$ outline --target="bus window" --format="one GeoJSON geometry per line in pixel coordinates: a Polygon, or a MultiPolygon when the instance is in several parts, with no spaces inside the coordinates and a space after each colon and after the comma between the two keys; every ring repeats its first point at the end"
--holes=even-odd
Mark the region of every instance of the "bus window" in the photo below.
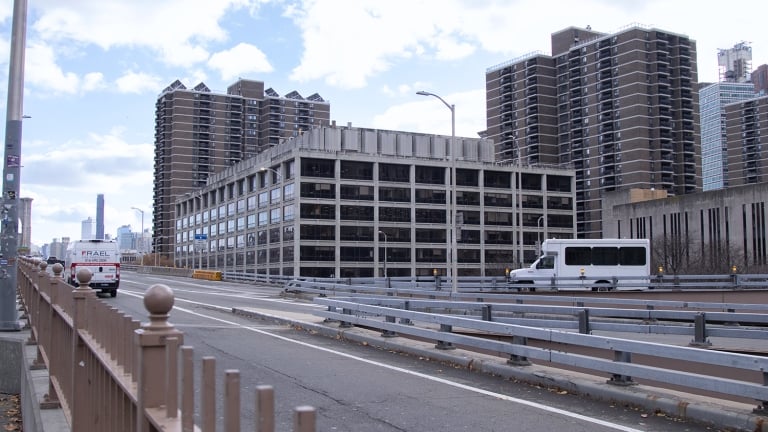
{"type": "Polygon", "coordinates": [[[591,252],[592,248],[590,247],[565,247],[565,265],[590,265],[592,262],[591,252]]]}
{"type": "Polygon", "coordinates": [[[604,265],[615,266],[619,264],[619,247],[592,247],[592,265],[604,265]]]}
{"type": "Polygon", "coordinates": [[[646,265],[646,248],[642,247],[623,247],[619,249],[619,263],[622,265],[627,265],[642,266],[646,265]]]}

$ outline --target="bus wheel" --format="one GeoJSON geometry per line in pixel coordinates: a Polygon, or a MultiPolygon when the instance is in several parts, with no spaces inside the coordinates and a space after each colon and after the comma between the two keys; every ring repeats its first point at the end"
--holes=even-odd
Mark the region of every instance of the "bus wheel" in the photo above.
{"type": "Polygon", "coordinates": [[[592,287],[592,291],[601,292],[605,292],[612,291],[613,287],[609,282],[605,281],[599,281],[595,283],[596,284],[592,287]]]}
{"type": "Polygon", "coordinates": [[[117,296],[117,290],[115,289],[110,291],[110,296],[113,298],[117,296]]]}

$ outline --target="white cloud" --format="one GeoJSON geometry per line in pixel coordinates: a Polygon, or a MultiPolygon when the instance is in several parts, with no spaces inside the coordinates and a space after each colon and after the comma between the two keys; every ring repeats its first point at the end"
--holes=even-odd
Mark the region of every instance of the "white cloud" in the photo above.
{"type": "Polygon", "coordinates": [[[121,93],[132,93],[139,94],[146,91],[155,92],[163,86],[160,78],[146,73],[138,72],[128,71],[116,80],[117,89],[121,93]]]}
{"type": "Polygon", "coordinates": [[[106,86],[103,74],[98,72],[94,72],[92,73],[87,73],[83,78],[82,90],[86,92],[105,88],[106,86]]]}
{"type": "Polygon", "coordinates": [[[23,155],[22,184],[21,196],[33,198],[32,225],[32,242],[39,245],[64,236],[75,238],[80,236],[80,222],[90,216],[95,218],[95,208],[96,196],[101,193],[105,194],[106,208],[105,231],[114,235],[118,226],[137,220],[131,206],[144,206],[147,212],[145,226],[150,226],[152,185],[153,143],[127,143],[123,137],[124,130],[117,128],[106,134],[89,134],[84,140],[72,140],[55,145],[38,142],[25,147],[27,154],[23,155]]]}
{"type": "Polygon", "coordinates": [[[152,0],[137,0],[122,2],[106,2],[99,0],[79,0],[76,4],[51,0],[44,0],[38,5],[40,17],[31,27],[46,41],[73,41],[79,43],[96,45],[107,51],[115,47],[147,47],[161,54],[158,60],[174,65],[179,65],[202,62],[209,58],[204,44],[213,41],[224,41],[227,37],[226,31],[219,25],[219,21],[230,8],[243,7],[246,3],[241,1],[175,0],[156,1],[152,0]]]}
{"type": "Polygon", "coordinates": [[[273,69],[266,56],[260,49],[253,45],[245,43],[240,43],[230,49],[213,54],[208,61],[208,66],[220,72],[222,79],[228,81],[244,76],[251,73],[257,73],[271,72],[273,69]]]}
{"type": "MultiPolygon", "coordinates": [[[[423,100],[414,101],[389,107],[385,112],[373,118],[373,128],[381,128],[451,136],[451,111],[441,102],[433,97],[423,97],[423,100]]],[[[447,103],[455,105],[456,136],[477,138],[479,132],[485,129],[485,90],[479,90],[450,94],[441,96],[447,103]]]]}
{"type": "Polygon", "coordinates": [[[69,72],[65,72],[56,64],[54,52],[51,46],[39,43],[34,43],[27,46],[25,58],[25,82],[38,86],[45,90],[49,90],[56,93],[76,94],[79,90],[80,81],[76,74],[69,72]]]}

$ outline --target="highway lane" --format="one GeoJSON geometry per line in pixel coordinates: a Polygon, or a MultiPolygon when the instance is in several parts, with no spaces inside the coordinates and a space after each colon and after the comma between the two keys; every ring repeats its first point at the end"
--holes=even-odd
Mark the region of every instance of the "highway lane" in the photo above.
{"type": "MultiPolygon", "coordinates": [[[[310,311],[318,306],[308,302],[280,297],[281,288],[165,277],[124,272],[120,293],[116,299],[104,299],[142,322],[147,321],[141,298],[145,289],[153,283],[165,283],[175,290],[176,301],[170,322],[185,333],[185,344],[194,346],[196,369],[202,356],[217,357],[217,378],[222,379],[224,369],[241,370],[242,406],[245,412],[252,413],[254,404],[253,389],[258,384],[275,385],[278,413],[278,430],[289,430],[292,424],[291,409],[298,405],[308,404],[318,408],[318,430],[335,431],[524,431],[547,430],[588,431],[683,431],[710,430],[702,426],[678,421],[626,407],[591,400],[554,390],[522,384],[411,356],[314,335],[271,323],[246,319],[229,313],[232,307],[270,307],[276,315],[288,311],[310,311]]],[[[254,430],[250,414],[245,414],[243,430],[254,430]]],[[[220,382],[216,392],[221,393],[220,382]]]]}

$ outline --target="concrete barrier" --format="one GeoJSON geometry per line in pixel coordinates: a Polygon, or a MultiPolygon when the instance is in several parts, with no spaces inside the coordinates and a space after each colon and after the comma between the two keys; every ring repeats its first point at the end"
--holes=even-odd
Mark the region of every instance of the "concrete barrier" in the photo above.
{"type": "Polygon", "coordinates": [[[214,270],[194,270],[192,274],[192,278],[208,280],[217,281],[222,281],[222,272],[214,270]]]}

